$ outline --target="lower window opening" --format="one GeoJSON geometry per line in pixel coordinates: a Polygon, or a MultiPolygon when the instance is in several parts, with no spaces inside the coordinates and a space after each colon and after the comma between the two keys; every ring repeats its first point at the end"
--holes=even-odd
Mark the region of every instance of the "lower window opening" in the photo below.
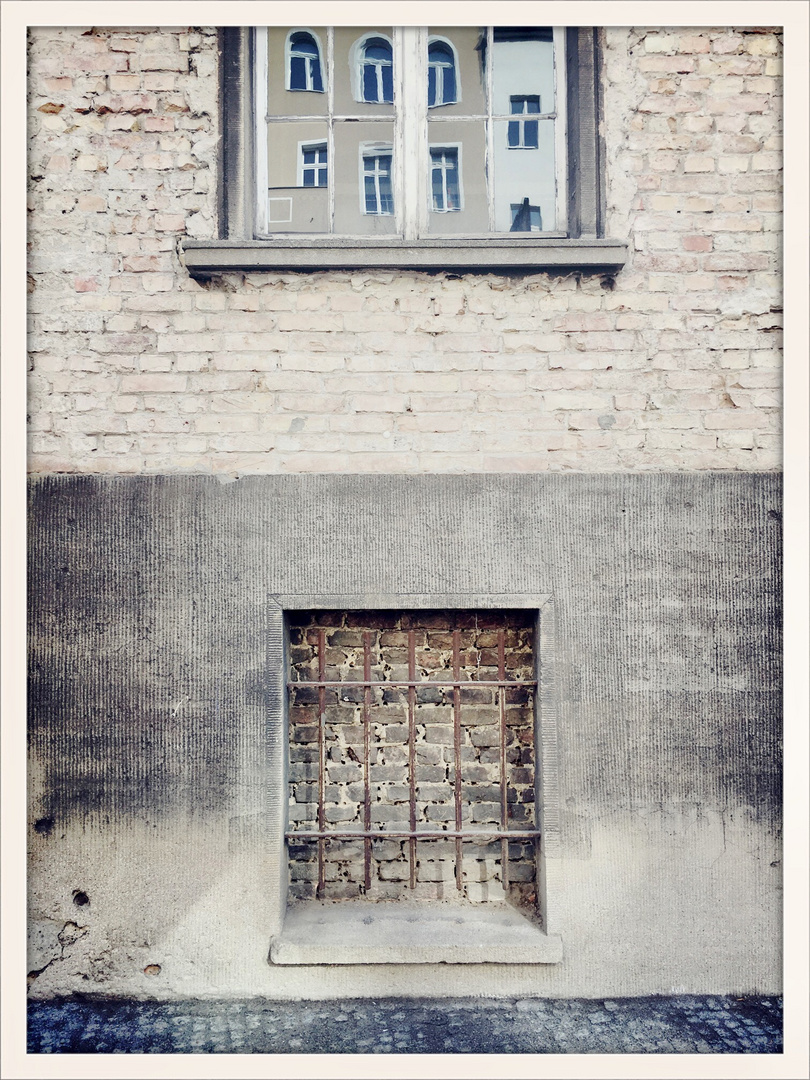
{"type": "Polygon", "coordinates": [[[529,914],[536,914],[538,833],[536,823],[534,622],[529,611],[452,611],[412,612],[295,612],[290,614],[288,860],[290,901],[427,901],[508,902],[529,914]]]}

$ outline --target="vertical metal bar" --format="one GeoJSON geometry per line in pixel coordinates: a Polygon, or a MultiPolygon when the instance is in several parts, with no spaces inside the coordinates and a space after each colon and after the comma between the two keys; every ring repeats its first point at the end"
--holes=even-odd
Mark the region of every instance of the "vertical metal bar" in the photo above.
{"type": "MultiPolygon", "coordinates": [[[[369,740],[371,687],[367,685],[364,689],[364,708],[363,712],[364,734],[364,828],[365,832],[370,832],[370,794],[369,771],[369,740]]],[[[364,654],[364,682],[369,683],[371,676],[371,631],[365,631],[363,636],[364,654]]],[[[364,843],[365,888],[367,894],[370,889],[371,881],[371,838],[365,837],[364,843]]]]}
{"type": "MultiPolygon", "coordinates": [[[[455,824],[456,832],[460,832],[462,828],[461,777],[461,739],[460,716],[460,632],[456,628],[453,632],[453,667],[454,689],[454,733],[455,771],[454,780],[455,824]]],[[[462,840],[458,835],[455,840],[455,869],[457,890],[461,891],[463,887],[462,862],[462,840]]]]}
{"type": "MultiPolygon", "coordinates": [[[[321,833],[325,828],[325,688],[324,684],[325,676],[325,629],[318,629],[318,668],[320,685],[319,690],[319,722],[318,735],[319,757],[318,792],[318,828],[321,833]]],[[[319,899],[323,898],[325,886],[324,859],[324,838],[318,837],[318,883],[316,895],[319,899]]]]}
{"type": "MultiPolygon", "coordinates": [[[[410,788],[409,793],[410,829],[413,834],[416,830],[415,787],[415,686],[411,685],[408,689],[408,723],[410,788]]],[[[415,682],[415,632],[412,628],[408,634],[408,644],[409,682],[415,682]]],[[[415,888],[416,868],[416,840],[412,836],[409,842],[410,888],[415,888]]]]}
{"type": "MultiPolygon", "coordinates": [[[[501,828],[505,831],[508,827],[507,779],[506,764],[506,726],[505,699],[506,687],[502,685],[497,688],[499,703],[500,725],[500,775],[501,797],[501,828]]],[[[505,651],[505,628],[500,628],[498,634],[498,679],[502,684],[506,678],[505,651]]],[[[501,874],[504,893],[508,890],[509,885],[508,852],[508,838],[501,838],[501,874]]]]}

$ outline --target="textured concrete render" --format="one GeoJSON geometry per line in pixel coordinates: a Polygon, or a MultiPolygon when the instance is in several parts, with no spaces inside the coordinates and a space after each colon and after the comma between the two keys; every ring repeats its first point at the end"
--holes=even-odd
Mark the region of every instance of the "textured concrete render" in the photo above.
{"type": "Polygon", "coordinates": [[[281,934],[272,941],[270,956],[275,964],[383,964],[478,963],[519,964],[556,963],[562,959],[562,944],[559,936],[548,936],[506,904],[457,904],[392,902],[372,906],[366,902],[331,904],[308,902],[288,909],[281,934]]]}
{"type": "Polygon", "coordinates": [[[28,1053],[192,1053],[196,1054],[239,1053],[412,1054],[424,1053],[573,1054],[774,1054],[782,1052],[781,1000],[773,998],[678,997],[605,1000],[546,1000],[466,1001],[455,998],[414,1002],[409,1000],[271,1003],[264,1001],[149,1002],[63,1001],[29,1006],[28,1053]]]}
{"type": "Polygon", "coordinates": [[[271,476],[224,483],[204,477],[45,477],[30,484],[31,991],[36,997],[91,991],[128,996],[309,998],[467,995],[553,997],[699,993],[780,993],[780,479],[769,474],[515,475],[496,476],[271,476]],[[270,940],[280,932],[287,880],[282,835],[287,794],[281,721],[285,676],[281,657],[284,611],[272,598],[337,595],[365,604],[411,596],[551,595],[557,628],[541,659],[558,746],[557,853],[547,860],[545,888],[556,909],[565,958],[559,965],[465,965],[462,986],[453,965],[285,966],[268,964],[270,940]]]}

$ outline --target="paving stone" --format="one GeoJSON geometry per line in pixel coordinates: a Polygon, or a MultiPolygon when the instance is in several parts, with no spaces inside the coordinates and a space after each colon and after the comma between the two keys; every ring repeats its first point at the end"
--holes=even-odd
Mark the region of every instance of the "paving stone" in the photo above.
{"type": "Polygon", "coordinates": [[[386,999],[369,1004],[360,1001],[276,1002],[259,999],[238,1002],[204,1001],[141,1002],[103,999],[36,1001],[29,1003],[28,1043],[31,1054],[74,1053],[463,1053],[737,1053],[776,1054],[782,1052],[781,998],[647,997],[598,1002],[582,999],[525,999],[501,1001],[458,999],[386,999]]]}

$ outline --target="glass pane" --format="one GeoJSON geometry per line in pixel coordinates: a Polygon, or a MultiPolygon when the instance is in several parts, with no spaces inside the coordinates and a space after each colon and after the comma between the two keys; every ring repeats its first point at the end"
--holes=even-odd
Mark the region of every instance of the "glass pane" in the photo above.
{"type": "Polygon", "coordinates": [[[334,126],[335,232],[348,235],[390,235],[396,232],[396,215],[394,174],[397,162],[393,154],[394,126],[392,122],[354,121],[336,121],[334,126]]]}
{"type": "MultiPolygon", "coordinates": [[[[486,36],[480,27],[430,27],[428,31],[428,57],[434,56],[434,45],[442,47],[445,51],[443,62],[453,60],[453,51],[446,42],[454,45],[458,66],[443,68],[443,100],[449,104],[431,106],[439,115],[480,116],[485,113],[485,84],[483,63],[484,53],[480,47],[486,36]]],[[[440,54],[436,51],[435,56],[438,62],[440,54]]]]}
{"type": "Polygon", "coordinates": [[[430,121],[428,125],[431,165],[429,183],[425,184],[425,197],[428,201],[428,230],[431,235],[466,234],[485,234],[489,232],[489,221],[485,166],[486,136],[485,121],[430,121]]]}
{"type": "Polygon", "coordinates": [[[336,116],[393,116],[393,75],[392,52],[393,30],[391,27],[334,27],[334,66],[335,70],[334,109],[336,116]]]}
{"type": "Polygon", "coordinates": [[[494,172],[495,226],[496,232],[534,232],[555,230],[556,226],[556,185],[554,143],[554,120],[509,121],[499,120],[494,122],[494,172]],[[526,145],[516,150],[510,140],[510,129],[513,124],[536,128],[536,149],[526,145]]]}
{"type": "Polygon", "coordinates": [[[428,104],[430,108],[436,105],[436,69],[431,66],[428,71],[428,104]]]}
{"type": "Polygon", "coordinates": [[[518,111],[549,113],[555,111],[554,96],[553,36],[551,28],[495,28],[493,50],[493,114],[506,115],[518,111]],[[512,97],[536,100],[537,107],[517,109],[512,108],[512,97]]]}
{"type": "Polygon", "coordinates": [[[323,233],[329,231],[328,160],[327,126],[325,122],[278,121],[268,124],[268,228],[270,232],[294,232],[323,233]]]}
{"type": "Polygon", "coordinates": [[[326,114],[328,103],[327,94],[323,93],[327,43],[327,32],[325,27],[312,27],[303,32],[290,35],[290,29],[285,27],[269,27],[267,31],[268,61],[268,96],[267,113],[272,116],[321,116],[326,114]],[[288,71],[290,89],[287,89],[288,71]]]}

